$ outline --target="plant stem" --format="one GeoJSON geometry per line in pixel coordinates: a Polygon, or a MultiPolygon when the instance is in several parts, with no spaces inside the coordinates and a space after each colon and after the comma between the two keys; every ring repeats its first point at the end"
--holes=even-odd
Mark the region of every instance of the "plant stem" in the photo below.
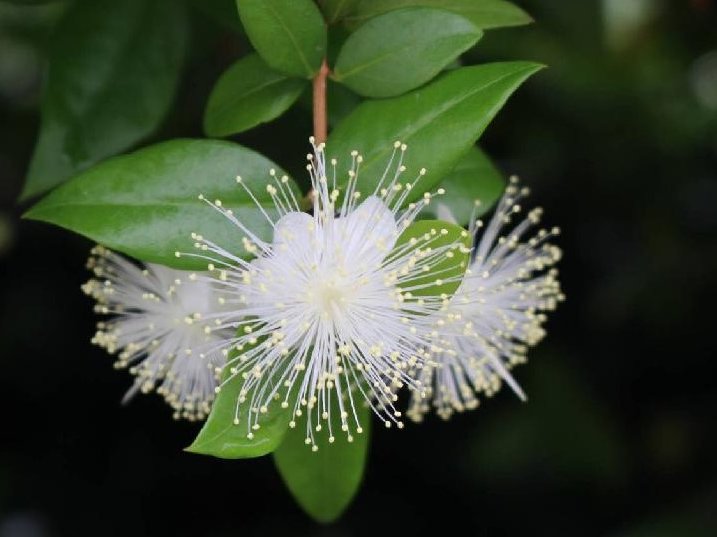
{"type": "Polygon", "coordinates": [[[327,78],[329,74],[329,68],[325,57],[319,71],[313,79],[313,132],[316,144],[326,142],[328,129],[327,124],[327,91],[326,93],[327,78]]]}

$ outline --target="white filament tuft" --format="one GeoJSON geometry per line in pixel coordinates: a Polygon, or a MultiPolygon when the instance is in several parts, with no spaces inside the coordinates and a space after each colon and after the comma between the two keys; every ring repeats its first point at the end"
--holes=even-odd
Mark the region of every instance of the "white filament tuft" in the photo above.
{"type": "Polygon", "coordinates": [[[526,234],[541,222],[542,210],[535,208],[519,223],[510,229],[511,222],[522,210],[519,201],[529,194],[528,189],[519,187],[517,178],[512,178],[487,227],[483,230],[482,222],[473,220],[471,230],[477,242],[469,269],[447,308],[437,316],[436,346],[441,349],[433,355],[439,367],[422,372],[421,378],[425,384],[428,397],[413,394],[408,416],[419,422],[432,405],[440,417],[447,418],[457,411],[475,408],[478,404],[477,393],[490,397],[500,389],[502,382],[508,383],[518,396],[525,399],[523,392],[509,372],[512,367],[525,361],[528,348],[537,344],[545,335],[546,312],[554,310],[559,302],[564,300],[554,267],[561,257],[561,249],[546,242],[559,233],[558,229],[540,229],[527,239],[526,234]]]}
{"type": "MultiPolygon", "coordinates": [[[[397,246],[397,239],[435,194],[427,193],[403,210],[411,190],[426,172],[422,168],[410,182],[403,182],[405,145],[397,141],[387,166],[372,192],[365,195],[359,189],[359,173],[363,157],[356,151],[351,152],[351,165],[344,189],[339,190],[335,158],[327,169],[323,144],[313,145],[313,152],[307,156],[312,188],[310,193],[311,213],[303,213],[289,186],[272,171],[265,189],[273,201],[272,207],[262,207],[244,180],[237,179],[273,227],[273,241],[267,242],[254,235],[248,225],[219,203],[204,200],[228,219],[240,231],[245,252],[229,251],[201,235],[192,235],[200,253],[191,254],[208,260],[212,281],[226,297],[227,310],[213,315],[215,329],[236,332],[220,346],[229,357],[223,383],[242,382],[235,408],[235,423],[245,423],[249,439],[261,426],[260,415],[276,404],[292,412],[291,427],[305,421],[307,444],[318,450],[314,435],[322,430],[332,439],[338,425],[351,441],[352,435],[363,431],[355,405],[367,404],[387,427],[404,427],[396,406],[396,391],[404,385],[420,393],[425,389],[413,373],[431,369],[431,316],[445,307],[445,294],[425,295],[425,276],[455,248],[467,249],[459,242],[439,246],[437,231],[397,246]],[[246,253],[254,257],[250,262],[241,258],[246,253]]],[[[456,283],[457,277],[442,278],[439,269],[433,285],[456,283]]]]}
{"type": "Polygon", "coordinates": [[[92,341],[118,357],[114,365],[118,368],[127,368],[136,377],[133,387],[126,393],[124,401],[128,400],[140,391],[146,393],[156,390],[174,408],[174,417],[192,420],[203,420],[209,412],[217,383],[217,371],[225,362],[224,356],[214,348],[222,333],[207,333],[205,319],[220,308],[220,300],[210,285],[192,273],[172,269],[152,263],[143,268],[101,246],[93,248],[88,264],[95,277],[82,286],[83,291],[96,300],[95,312],[114,316],[109,320],[98,323],[98,329],[92,341]]]}

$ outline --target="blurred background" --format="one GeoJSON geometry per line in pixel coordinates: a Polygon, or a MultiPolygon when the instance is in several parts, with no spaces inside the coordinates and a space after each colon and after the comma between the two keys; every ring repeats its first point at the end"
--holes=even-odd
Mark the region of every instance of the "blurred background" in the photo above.
{"type": "MultiPolygon", "coordinates": [[[[317,527],[301,512],[285,490],[269,459],[228,462],[183,453],[198,427],[171,421],[171,411],[158,396],[139,397],[125,408],[119,402],[130,380],[111,366],[112,359],[89,343],[95,322],[90,301],[79,291],[90,242],[57,228],[19,219],[26,206],[16,206],[38,129],[42,77],[53,28],[67,3],[0,2],[0,537],[105,536],[366,535],[389,532],[416,535],[461,531],[483,536],[539,534],[588,537],[696,537],[717,535],[717,398],[715,329],[717,292],[717,1],[705,0],[525,0],[519,3],[539,21],[532,26],[488,33],[465,63],[528,58],[551,66],[520,89],[484,135],[482,145],[506,174],[518,173],[533,190],[532,202],[546,207],[546,224],[562,226],[562,280],[568,299],[550,320],[548,337],[515,373],[531,399],[524,405],[507,390],[448,423],[435,419],[400,432],[376,430],[365,483],[347,514],[335,526],[317,527]]],[[[203,105],[218,75],[249,47],[234,22],[232,0],[194,1],[191,38],[181,87],[163,129],[146,143],[177,136],[200,136],[203,105]]],[[[276,122],[235,138],[257,148],[299,176],[311,119],[308,108],[296,108],[276,122]]]]}

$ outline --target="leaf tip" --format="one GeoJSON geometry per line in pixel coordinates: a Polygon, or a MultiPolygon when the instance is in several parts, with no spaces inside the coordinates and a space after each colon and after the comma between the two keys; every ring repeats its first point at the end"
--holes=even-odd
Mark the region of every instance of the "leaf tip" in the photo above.
{"type": "Polygon", "coordinates": [[[205,455],[209,454],[202,450],[200,446],[198,446],[196,442],[193,442],[193,443],[186,447],[181,450],[187,453],[199,455],[205,455]]]}
{"type": "Polygon", "coordinates": [[[24,220],[30,220],[42,221],[46,220],[37,213],[41,212],[37,210],[37,204],[31,207],[23,212],[20,218],[24,220]]]}

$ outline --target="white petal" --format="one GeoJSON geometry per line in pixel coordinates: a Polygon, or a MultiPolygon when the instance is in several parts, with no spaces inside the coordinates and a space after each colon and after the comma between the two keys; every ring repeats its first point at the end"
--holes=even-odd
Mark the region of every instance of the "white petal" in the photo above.
{"type": "Polygon", "coordinates": [[[380,263],[392,249],[398,237],[398,230],[394,214],[378,196],[370,196],[365,200],[349,215],[343,219],[337,220],[338,229],[345,241],[345,250],[347,259],[353,259],[371,265],[380,263]]]}
{"type": "Polygon", "coordinates": [[[274,231],[273,244],[278,245],[291,243],[297,241],[308,244],[312,238],[311,229],[313,226],[313,218],[306,213],[300,212],[290,212],[281,217],[275,224],[274,231]]]}

